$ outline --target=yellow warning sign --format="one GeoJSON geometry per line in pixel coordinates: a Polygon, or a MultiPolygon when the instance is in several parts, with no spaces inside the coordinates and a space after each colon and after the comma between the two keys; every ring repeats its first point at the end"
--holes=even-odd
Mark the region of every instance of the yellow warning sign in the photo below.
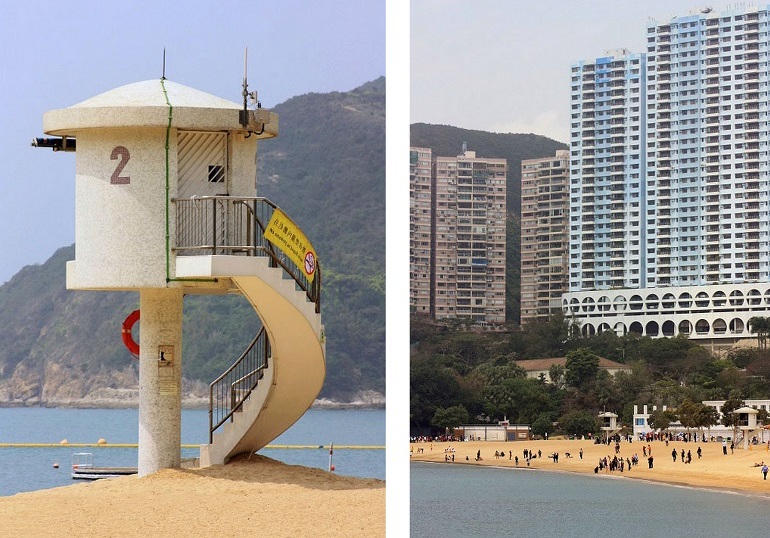
{"type": "Polygon", "coordinates": [[[316,272],[317,260],[315,251],[307,238],[295,223],[284,213],[280,209],[276,208],[271,219],[264,232],[264,237],[288,256],[304,273],[309,282],[313,281],[316,272]]]}

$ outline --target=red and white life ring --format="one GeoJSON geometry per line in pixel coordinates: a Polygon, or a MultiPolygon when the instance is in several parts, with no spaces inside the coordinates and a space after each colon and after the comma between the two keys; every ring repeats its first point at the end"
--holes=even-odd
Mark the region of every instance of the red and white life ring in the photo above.
{"type": "Polygon", "coordinates": [[[129,314],[122,324],[122,339],[124,344],[132,355],[133,355],[137,358],[139,357],[140,349],[139,344],[134,341],[132,334],[132,329],[134,325],[140,318],[140,310],[137,309],[129,314]]]}

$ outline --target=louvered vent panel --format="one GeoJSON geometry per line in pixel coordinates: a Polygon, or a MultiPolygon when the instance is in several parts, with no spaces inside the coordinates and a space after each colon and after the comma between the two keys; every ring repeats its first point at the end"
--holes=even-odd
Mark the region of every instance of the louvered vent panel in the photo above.
{"type": "Polygon", "coordinates": [[[227,166],[226,133],[180,131],[178,135],[178,198],[189,198],[193,196],[199,196],[222,195],[227,194],[227,179],[226,174],[227,166]]]}

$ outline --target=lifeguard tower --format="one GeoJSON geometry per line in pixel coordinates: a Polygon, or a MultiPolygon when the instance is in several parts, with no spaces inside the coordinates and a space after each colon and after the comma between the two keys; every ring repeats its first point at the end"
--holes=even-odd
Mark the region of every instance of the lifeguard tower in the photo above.
{"type": "Polygon", "coordinates": [[[75,203],[75,259],[67,263],[67,289],[139,291],[139,307],[124,323],[124,340],[139,359],[139,427],[138,474],[143,475],[181,464],[182,305],[185,294],[243,294],[262,321],[262,329],[232,366],[210,385],[209,443],[201,447],[201,465],[223,464],[236,454],[258,450],[280,435],[304,414],[320,391],[325,375],[325,338],[320,313],[320,269],[312,245],[292,220],[270,201],[256,196],[256,155],[258,141],[278,136],[278,116],[258,106],[255,94],[249,94],[244,73],[242,105],[162,78],[122,86],[64,109],[49,111],[43,117],[43,131],[52,137],[35,139],[33,145],[76,152],[75,203]],[[137,345],[130,328],[139,317],[142,331],[137,345]]]}
{"type": "Polygon", "coordinates": [[[604,438],[606,439],[610,437],[619,431],[619,429],[617,426],[617,415],[611,412],[604,412],[598,415],[601,425],[600,429],[604,432],[604,438]]]}
{"type": "Polygon", "coordinates": [[[743,442],[743,448],[748,450],[750,447],[749,442],[749,438],[754,431],[757,430],[757,422],[758,410],[748,406],[745,406],[733,411],[733,415],[738,415],[738,428],[741,430],[743,442]]]}

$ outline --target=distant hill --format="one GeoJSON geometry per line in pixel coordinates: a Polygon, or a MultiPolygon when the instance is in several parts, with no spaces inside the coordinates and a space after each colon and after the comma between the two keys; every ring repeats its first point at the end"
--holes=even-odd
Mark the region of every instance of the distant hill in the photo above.
{"type": "MultiPolygon", "coordinates": [[[[280,123],[280,137],[260,143],[258,153],[258,195],[268,197],[288,213],[308,235],[318,253],[322,276],[322,312],[327,338],[327,377],[320,398],[348,402],[385,393],[385,78],[380,78],[349,92],[297,96],[275,107],[280,123]]],[[[74,259],[74,245],[59,249],[45,264],[25,267],[0,288],[0,405],[94,405],[138,388],[138,365],[121,343],[120,326],[126,315],[138,306],[139,293],[71,291],[65,290],[65,262],[74,259]]],[[[260,324],[255,312],[242,297],[187,296],[184,301],[183,346],[183,372],[187,396],[207,396],[207,385],[245,349],[260,324]]]]}
{"type": "Polygon", "coordinates": [[[532,134],[502,134],[442,125],[415,123],[410,126],[410,146],[415,147],[424,147],[431,148],[434,155],[449,157],[461,154],[463,142],[467,142],[467,149],[476,152],[477,157],[503,158],[507,160],[508,169],[506,201],[507,209],[506,312],[506,321],[519,323],[520,317],[520,232],[521,164],[522,160],[554,156],[557,150],[568,149],[568,145],[543,136],[532,134]]]}

